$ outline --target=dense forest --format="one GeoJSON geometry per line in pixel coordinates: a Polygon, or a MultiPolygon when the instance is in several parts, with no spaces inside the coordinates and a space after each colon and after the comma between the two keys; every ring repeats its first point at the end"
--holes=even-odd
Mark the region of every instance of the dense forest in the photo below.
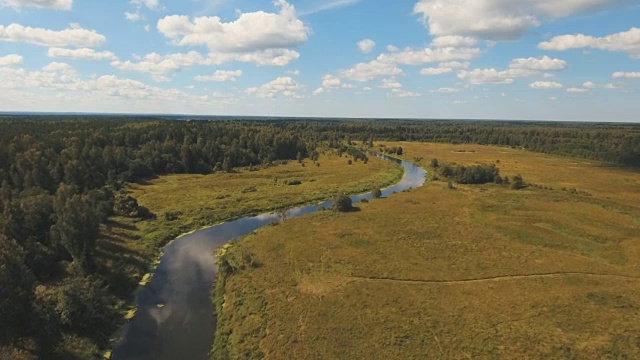
{"type": "MultiPolygon", "coordinates": [[[[373,141],[417,141],[488,144],[525,148],[535,151],[598,160],[628,166],[640,166],[640,125],[626,124],[540,123],[451,121],[314,121],[310,120],[194,121],[163,120],[154,118],[91,118],[20,117],[0,119],[0,324],[0,358],[66,358],[61,349],[65,343],[84,339],[105,346],[119,317],[115,312],[111,274],[94,262],[93,253],[100,226],[115,212],[131,211],[128,204],[136,200],[118,196],[119,190],[128,182],[141,182],[163,174],[229,172],[238,167],[270,166],[276,161],[317,156],[318,146],[329,147],[366,161],[366,154],[362,149],[373,145],[373,141]]],[[[486,174],[493,179],[498,173],[491,169],[486,174]]],[[[395,148],[394,153],[402,155],[402,148],[395,148]]]]}

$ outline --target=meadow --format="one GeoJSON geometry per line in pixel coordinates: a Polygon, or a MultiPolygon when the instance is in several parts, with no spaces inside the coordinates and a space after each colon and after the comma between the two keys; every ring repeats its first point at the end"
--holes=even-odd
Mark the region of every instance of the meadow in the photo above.
{"type": "Polygon", "coordinates": [[[162,176],[145,183],[129,183],[123,192],[137,200],[139,206],[147,208],[155,217],[145,219],[115,216],[101,227],[101,234],[96,250],[97,260],[115,272],[114,277],[119,277],[121,283],[113,283],[112,288],[124,298],[129,297],[132,289],[144,275],[158,256],[163,245],[181,234],[245,216],[291,208],[297,205],[324,201],[339,192],[354,194],[362,193],[394,183],[402,177],[403,169],[399,166],[374,158],[366,164],[358,160],[349,165],[346,155],[340,157],[328,150],[316,162],[306,159],[301,162],[292,161],[265,168],[240,168],[230,173],[220,172],[208,175],[186,174],[177,174],[162,176]],[[295,180],[299,181],[300,185],[286,185],[295,180]]]}
{"type": "Polygon", "coordinates": [[[432,180],[420,188],[359,205],[360,211],[347,213],[320,212],[263,229],[235,243],[227,254],[247,254],[257,265],[219,278],[217,286],[218,324],[213,359],[336,359],[340,358],[361,359],[468,359],[515,359],[640,358],[640,228],[640,173],[637,169],[618,167],[602,163],[493,146],[414,143],[383,143],[387,146],[403,146],[404,158],[420,162],[432,175],[432,180]],[[527,187],[518,191],[498,184],[448,186],[429,165],[434,157],[441,164],[496,164],[502,176],[522,175],[527,187]]]}

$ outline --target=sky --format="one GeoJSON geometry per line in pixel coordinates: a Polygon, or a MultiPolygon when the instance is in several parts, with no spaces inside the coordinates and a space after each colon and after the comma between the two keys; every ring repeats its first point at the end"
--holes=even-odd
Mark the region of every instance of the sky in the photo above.
{"type": "Polygon", "coordinates": [[[640,0],[149,0],[0,0],[0,111],[75,112],[330,117],[490,119],[640,122],[640,0]]]}

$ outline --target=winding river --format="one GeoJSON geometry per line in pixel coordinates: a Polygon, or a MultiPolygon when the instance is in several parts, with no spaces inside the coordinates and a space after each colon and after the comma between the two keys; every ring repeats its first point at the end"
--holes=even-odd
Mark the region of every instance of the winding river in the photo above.
{"type": "MultiPolygon", "coordinates": [[[[242,218],[205,229],[181,237],[166,247],[160,263],[148,284],[138,289],[136,293],[137,314],[133,319],[125,324],[120,333],[120,339],[113,350],[112,359],[143,360],[178,359],[203,360],[208,359],[214,336],[216,321],[211,296],[217,269],[214,253],[216,249],[228,242],[246,235],[279,219],[279,215],[271,213],[242,218]]],[[[424,169],[411,163],[384,156],[376,155],[386,160],[396,162],[405,168],[405,174],[401,181],[395,185],[382,191],[383,197],[423,185],[426,177],[424,169]]],[[[287,218],[295,218],[331,206],[330,201],[321,204],[295,208],[287,211],[287,218]]],[[[370,193],[351,197],[354,203],[373,198],[370,193]]]]}

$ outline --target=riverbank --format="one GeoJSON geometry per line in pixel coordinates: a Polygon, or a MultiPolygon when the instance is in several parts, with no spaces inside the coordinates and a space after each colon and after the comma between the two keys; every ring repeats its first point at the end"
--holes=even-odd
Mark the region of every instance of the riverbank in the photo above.
{"type": "Polygon", "coordinates": [[[426,167],[434,157],[442,164],[455,162],[466,165],[494,163],[505,177],[520,174],[530,186],[518,192],[500,184],[460,185],[450,190],[445,181],[433,181],[418,189],[359,205],[362,211],[344,214],[321,212],[268,227],[244,238],[233,247],[236,254],[249,257],[257,266],[246,266],[216,285],[223,287],[224,299],[216,299],[220,311],[215,359],[257,358],[450,358],[473,357],[528,358],[600,358],[610,356],[636,358],[640,356],[634,335],[640,330],[637,310],[640,306],[640,245],[637,240],[640,226],[640,179],[637,171],[586,161],[505,148],[471,145],[388,143],[408,150],[410,157],[422,157],[421,163],[426,167]]]}
{"type": "Polygon", "coordinates": [[[304,160],[301,164],[296,161],[260,170],[242,169],[230,174],[196,175],[173,175],[159,178],[144,185],[132,184],[127,190],[128,194],[138,200],[138,204],[150,210],[155,215],[154,219],[144,220],[121,217],[112,218],[110,224],[102,229],[104,234],[98,245],[98,259],[106,267],[115,269],[119,276],[115,289],[122,302],[121,308],[123,312],[133,308],[123,305],[131,302],[130,295],[144,276],[159,263],[160,249],[179,235],[189,233],[201,228],[242,217],[325,200],[338,192],[359,193],[386,186],[398,181],[403,176],[403,169],[398,165],[372,157],[367,164],[355,161],[349,166],[347,157],[339,157],[327,151],[315,162],[304,160]],[[166,217],[167,213],[177,214],[177,219],[171,221],[166,217]],[[287,185],[298,180],[300,185],[287,185]]]}

